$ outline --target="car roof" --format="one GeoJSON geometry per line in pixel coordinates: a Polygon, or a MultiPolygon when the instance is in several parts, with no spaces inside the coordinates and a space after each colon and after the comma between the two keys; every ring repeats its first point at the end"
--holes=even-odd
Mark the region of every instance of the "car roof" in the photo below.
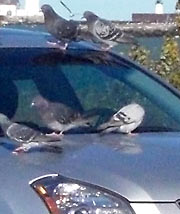
{"type": "MultiPolygon", "coordinates": [[[[27,48],[60,48],[57,46],[53,46],[51,43],[59,42],[47,32],[28,30],[24,29],[8,28],[0,28],[0,48],[27,48]]],[[[82,41],[78,41],[80,42],[70,42],[68,48],[69,49],[74,49],[93,50],[100,50],[99,46],[93,43],[82,41]]]]}

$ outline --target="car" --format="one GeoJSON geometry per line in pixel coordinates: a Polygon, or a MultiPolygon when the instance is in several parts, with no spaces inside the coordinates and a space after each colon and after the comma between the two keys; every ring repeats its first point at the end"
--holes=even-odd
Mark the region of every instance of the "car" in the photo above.
{"type": "MultiPolygon", "coordinates": [[[[176,214],[180,213],[180,120],[180,93],[175,89],[156,75],[126,58],[111,51],[104,51],[95,44],[81,41],[77,42],[71,42],[66,50],[60,50],[57,43],[52,44],[54,38],[46,32],[35,32],[1,27],[0,32],[0,113],[8,117],[12,124],[17,123],[39,130],[47,136],[53,134],[58,137],[59,133],[55,130],[49,130],[49,124],[42,118],[43,108],[37,109],[32,107],[33,99],[40,96],[55,105],[62,104],[81,115],[88,113],[91,118],[87,126],[70,128],[63,132],[64,136],[56,142],[55,146],[38,146],[17,154],[12,153],[21,143],[23,136],[19,136],[19,140],[13,139],[8,130],[4,128],[1,120],[0,157],[0,212],[8,214],[60,214],[110,214],[176,214]],[[142,121],[132,133],[122,133],[114,130],[107,133],[98,128],[115,115],[124,107],[135,102],[143,108],[145,113],[142,121]]],[[[45,113],[51,114],[53,112],[49,111],[45,113]]],[[[62,111],[56,113],[62,115],[62,111]]]]}

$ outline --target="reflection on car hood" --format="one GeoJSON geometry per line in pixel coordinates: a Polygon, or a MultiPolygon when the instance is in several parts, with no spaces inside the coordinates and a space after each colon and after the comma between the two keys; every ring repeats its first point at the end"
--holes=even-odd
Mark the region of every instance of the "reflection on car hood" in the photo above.
{"type": "Polygon", "coordinates": [[[116,192],[122,195],[131,201],[174,201],[180,198],[180,134],[176,133],[154,133],[150,134],[144,133],[131,136],[116,134],[112,134],[101,136],[97,134],[86,134],[66,135],[60,143],[62,147],[62,153],[52,153],[45,151],[35,151],[19,156],[22,164],[30,163],[63,175],[95,184],[106,188],[116,192]]]}

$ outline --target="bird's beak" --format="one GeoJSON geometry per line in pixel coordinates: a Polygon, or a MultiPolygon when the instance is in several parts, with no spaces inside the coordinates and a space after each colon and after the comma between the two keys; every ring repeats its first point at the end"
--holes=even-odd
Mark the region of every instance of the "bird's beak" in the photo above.
{"type": "Polygon", "coordinates": [[[82,15],[81,20],[84,20],[86,18],[83,16],[82,15]]]}

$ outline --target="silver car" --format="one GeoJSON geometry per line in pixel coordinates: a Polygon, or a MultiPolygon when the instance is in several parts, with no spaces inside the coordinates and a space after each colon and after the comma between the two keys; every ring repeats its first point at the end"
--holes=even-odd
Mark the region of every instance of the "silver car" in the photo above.
{"type": "MultiPolygon", "coordinates": [[[[81,42],[69,44],[68,49],[64,51],[51,44],[52,37],[46,33],[0,28],[0,113],[7,116],[12,123],[20,123],[41,131],[47,135],[55,130],[49,130],[49,124],[42,118],[42,112],[32,107],[33,100],[38,96],[42,96],[51,103],[60,103],[82,114],[89,112],[93,115],[90,125],[82,127],[74,127],[64,131],[62,139],[56,141],[56,145],[34,147],[22,153],[12,154],[23,142],[12,139],[6,129],[1,129],[0,150],[0,213],[7,214],[120,214],[180,214],[180,96],[179,92],[167,84],[155,75],[127,59],[110,52],[104,52],[94,45],[89,43],[81,42]],[[132,103],[136,103],[143,107],[145,114],[140,125],[129,134],[120,133],[116,131],[105,132],[97,127],[107,121],[122,108],[132,103]]],[[[57,112],[57,115],[62,115],[62,112],[57,112]]]]}

